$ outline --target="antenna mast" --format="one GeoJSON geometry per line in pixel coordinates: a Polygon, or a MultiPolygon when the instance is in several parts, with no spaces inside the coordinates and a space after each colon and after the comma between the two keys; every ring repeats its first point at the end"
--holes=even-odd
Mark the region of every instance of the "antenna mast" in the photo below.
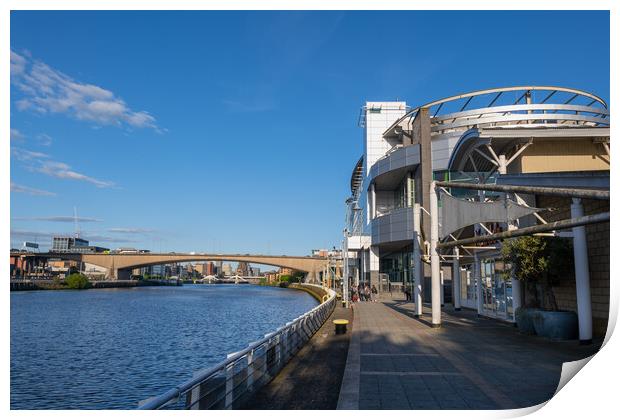
{"type": "Polygon", "coordinates": [[[78,207],[74,206],[74,219],[75,233],[75,237],[78,238],[80,237],[80,230],[78,220],[77,212],[77,208],[78,207]]]}

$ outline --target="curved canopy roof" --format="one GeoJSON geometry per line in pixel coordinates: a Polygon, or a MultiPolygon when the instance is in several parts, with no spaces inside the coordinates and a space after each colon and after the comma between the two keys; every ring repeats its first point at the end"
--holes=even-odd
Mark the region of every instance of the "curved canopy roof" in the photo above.
{"type": "Polygon", "coordinates": [[[389,127],[384,133],[384,137],[393,137],[399,134],[398,128],[408,124],[414,119],[421,108],[428,108],[431,116],[431,132],[465,131],[473,127],[491,127],[502,126],[506,127],[543,126],[588,126],[592,127],[609,126],[609,113],[607,103],[601,98],[586,91],[556,86],[515,86],[482,90],[461,94],[430,102],[411,110],[389,127]]]}

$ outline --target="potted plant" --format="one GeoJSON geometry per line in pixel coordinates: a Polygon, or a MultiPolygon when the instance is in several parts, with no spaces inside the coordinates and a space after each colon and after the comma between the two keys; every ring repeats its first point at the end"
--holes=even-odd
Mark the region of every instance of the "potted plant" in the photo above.
{"type": "Polygon", "coordinates": [[[517,325],[522,332],[533,333],[555,339],[572,339],[576,337],[578,323],[576,314],[571,311],[561,311],[558,307],[553,289],[553,285],[562,277],[568,275],[572,266],[573,255],[570,242],[563,238],[543,236],[524,236],[519,238],[504,240],[502,250],[502,256],[509,269],[505,271],[504,276],[508,277],[513,276],[521,281],[524,287],[524,304],[515,314],[517,325]]]}

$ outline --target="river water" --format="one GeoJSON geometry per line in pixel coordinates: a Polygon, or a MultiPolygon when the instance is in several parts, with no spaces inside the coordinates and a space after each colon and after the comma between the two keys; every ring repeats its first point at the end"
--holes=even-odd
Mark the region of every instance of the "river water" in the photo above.
{"type": "Polygon", "coordinates": [[[139,401],[158,394],[192,377],[193,372],[221,361],[230,353],[237,351],[317,305],[316,300],[306,293],[297,290],[247,285],[186,285],[182,287],[150,287],[77,291],[49,291],[11,292],[11,348],[11,409],[135,409],[139,401]]]}

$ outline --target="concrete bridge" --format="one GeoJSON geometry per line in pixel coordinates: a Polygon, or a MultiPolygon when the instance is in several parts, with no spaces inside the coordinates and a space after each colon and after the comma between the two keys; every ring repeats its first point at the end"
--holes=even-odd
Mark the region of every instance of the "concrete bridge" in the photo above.
{"type": "Polygon", "coordinates": [[[315,283],[320,281],[320,274],[327,266],[328,262],[327,258],[296,256],[281,256],[238,254],[169,253],[135,253],[119,254],[57,253],[50,252],[46,253],[11,253],[11,257],[20,257],[24,258],[33,257],[41,259],[58,258],[92,264],[107,269],[107,278],[119,280],[129,280],[132,269],[155,265],[187,262],[208,261],[227,261],[244,262],[268,265],[292,269],[307,273],[306,281],[315,283]]]}

